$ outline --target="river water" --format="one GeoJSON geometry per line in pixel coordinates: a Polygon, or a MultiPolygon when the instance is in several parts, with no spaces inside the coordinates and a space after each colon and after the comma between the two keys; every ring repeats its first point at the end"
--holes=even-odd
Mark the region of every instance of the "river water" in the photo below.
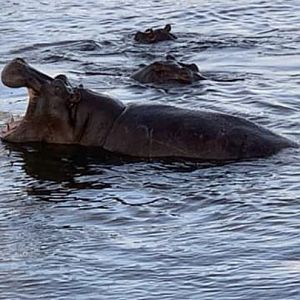
{"type": "MultiPolygon", "coordinates": [[[[190,162],[140,161],[126,161],[84,149],[39,145],[14,146],[0,143],[0,299],[259,299],[300,299],[300,150],[287,149],[269,158],[219,165],[190,162]]],[[[27,1],[7,0],[1,2],[0,21],[0,68],[13,57],[23,57],[36,68],[51,75],[66,73],[74,84],[81,84],[96,91],[107,93],[125,102],[157,102],[195,109],[210,109],[247,118],[300,143],[300,4],[298,0],[178,1],[102,1],[80,0],[27,1]],[[196,63],[209,80],[187,86],[156,87],[139,84],[128,77],[141,66],[161,58],[170,53],[183,62],[196,63]],[[179,40],[152,45],[139,45],[133,42],[133,33],[151,27],[161,27],[169,22],[179,40]]],[[[0,84],[0,121],[2,125],[13,115],[23,114],[27,104],[27,92],[23,89],[9,89],[0,84]]]]}

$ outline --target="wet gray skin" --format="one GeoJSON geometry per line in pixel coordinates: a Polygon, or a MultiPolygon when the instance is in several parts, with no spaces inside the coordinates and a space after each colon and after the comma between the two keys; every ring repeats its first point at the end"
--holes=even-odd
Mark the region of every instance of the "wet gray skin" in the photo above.
{"type": "Polygon", "coordinates": [[[168,24],[162,29],[157,29],[153,30],[152,28],[148,29],[143,32],[139,31],[135,34],[134,38],[136,42],[148,44],[160,42],[160,41],[173,40],[178,39],[175,35],[171,33],[171,26],[172,25],[168,24]]]}
{"type": "Polygon", "coordinates": [[[6,141],[23,143],[30,142],[40,142],[66,144],[77,144],[91,146],[103,146],[106,137],[114,121],[120,114],[124,110],[125,106],[119,101],[103,95],[93,93],[87,89],[79,88],[73,88],[65,75],[59,75],[55,78],[46,75],[33,68],[21,59],[15,59],[6,65],[2,72],[2,82],[9,87],[27,87],[29,92],[29,102],[27,110],[23,119],[18,122],[13,122],[7,125],[2,132],[1,138],[6,141]]]}
{"type": "Polygon", "coordinates": [[[198,68],[196,64],[187,64],[179,62],[171,55],[167,55],[165,61],[158,61],[154,62],[147,66],[142,68],[134,73],[131,77],[136,80],[142,83],[149,83],[164,84],[171,83],[190,84],[196,81],[207,79],[202,75],[201,75],[198,68]]]}
{"type": "Polygon", "coordinates": [[[126,106],[117,100],[91,91],[83,88],[73,88],[68,82],[66,77],[61,75],[56,78],[52,78],[36,70],[20,59],[15,59],[7,64],[2,73],[2,82],[11,87],[27,87],[29,91],[29,104],[24,118],[19,122],[14,122],[8,125],[3,131],[1,137],[4,141],[17,143],[36,142],[41,142],[63,144],[76,144],[86,146],[95,146],[115,153],[144,158],[165,157],[207,160],[231,160],[265,156],[273,154],[286,147],[296,147],[295,143],[247,120],[229,115],[214,112],[183,109],[171,106],[158,104],[130,104],[126,106]]]}

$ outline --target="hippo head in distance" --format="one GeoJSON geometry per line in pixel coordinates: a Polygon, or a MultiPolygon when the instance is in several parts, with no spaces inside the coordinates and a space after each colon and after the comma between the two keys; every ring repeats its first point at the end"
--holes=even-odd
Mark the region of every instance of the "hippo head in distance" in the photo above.
{"type": "Polygon", "coordinates": [[[199,71],[197,65],[193,63],[189,64],[179,62],[171,55],[167,55],[165,60],[161,61],[156,61],[147,66],[146,66],[135,72],[132,76],[132,78],[142,83],[156,83],[158,84],[171,83],[190,84],[196,81],[206,79],[199,71]]]}
{"type": "Polygon", "coordinates": [[[40,142],[70,144],[85,144],[89,145],[91,139],[89,135],[93,135],[93,144],[96,139],[97,145],[101,146],[114,119],[124,109],[124,105],[117,100],[97,94],[97,98],[101,101],[93,101],[94,95],[91,91],[81,88],[73,88],[68,81],[66,75],[59,75],[53,78],[35,69],[28,64],[22,58],[16,58],[10,62],[4,67],[1,77],[2,81],[6,86],[14,88],[25,87],[28,89],[29,101],[25,115],[21,120],[8,123],[1,133],[1,138],[6,141],[19,143],[28,142],[40,142]],[[101,110],[95,115],[92,113],[99,108],[95,106],[100,106],[101,110]],[[83,97],[88,99],[85,101],[81,101],[83,97]],[[98,139],[94,138],[96,134],[98,139]],[[97,135],[94,131],[97,130],[97,135]]]}
{"type": "Polygon", "coordinates": [[[174,40],[178,38],[175,35],[171,33],[171,26],[172,25],[168,24],[162,29],[156,29],[154,30],[151,28],[143,32],[138,31],[134,36],[134,40],[140,43],[150,44],[152,43],[161,42],[159,41],[174,40]]]}

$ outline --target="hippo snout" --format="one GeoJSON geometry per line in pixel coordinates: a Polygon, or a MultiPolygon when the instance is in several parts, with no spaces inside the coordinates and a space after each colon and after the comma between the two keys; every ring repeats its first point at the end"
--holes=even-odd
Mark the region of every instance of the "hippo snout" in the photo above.
{"type": "Polygon", "coordinates": [[[16,58],[6,64],[1,74],[1,80],[3,84],[9,87],[14,88],[22,87],[26,86],[26,82],[25,71],[27,63],[21,58],[16,58]]]}
{"type": "Polygon", "coordinates": [[[21,58],[15,58],[6,65],[2,71],[1,76],[1,80],[3,84],[9,87],[14,88],[25,87],[30,88],[36,91],[39,91],[42,85],[47,82],[51,82],[53,79],[49,76],[33,68],[28,64],[27,64],[25,60],[21,58]]]}

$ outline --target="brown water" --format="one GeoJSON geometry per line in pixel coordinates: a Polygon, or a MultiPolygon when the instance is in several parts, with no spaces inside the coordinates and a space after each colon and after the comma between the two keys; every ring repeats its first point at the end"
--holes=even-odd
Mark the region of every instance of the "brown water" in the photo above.
{"type": "MultiPolygon", "coordinates": [[[[240,299],[300,299],[300,153],[298,149],[288,149],[270,158],[222,165],[215,165],[177,162],[130,162],[74,147],[30,146],[15,146],[0,144],[0,299],[240,299]]],[[[299,143],[300,123],[300,6],[299,1],[194,1],[88,1],[8,1],[1,3],[0,20],[0,68],[13,57],[23,57],[34,66],[51,75],[66,73],[74,84],[82,83],[93,90],[107,93],[125,102],[145,101],[172,104],[183,107],[211,109],[245,117],[299,143]],[[133,81],[128,76],[141,65],[163,58],[167,54],[172,54],[179,60],[196,63],[204,74],[212,80],[187,86],[150,87],[133,81]],[[131,40],[134,33],[152,26],[161,27],[170,22],[179,40],[152,45],[138,45],[131,40]]],[[[24,113],[27,103],[27,95],[24,89],[13,90],[0,85],[0,123],[4,124],[10,116],[24,113]]]]}

